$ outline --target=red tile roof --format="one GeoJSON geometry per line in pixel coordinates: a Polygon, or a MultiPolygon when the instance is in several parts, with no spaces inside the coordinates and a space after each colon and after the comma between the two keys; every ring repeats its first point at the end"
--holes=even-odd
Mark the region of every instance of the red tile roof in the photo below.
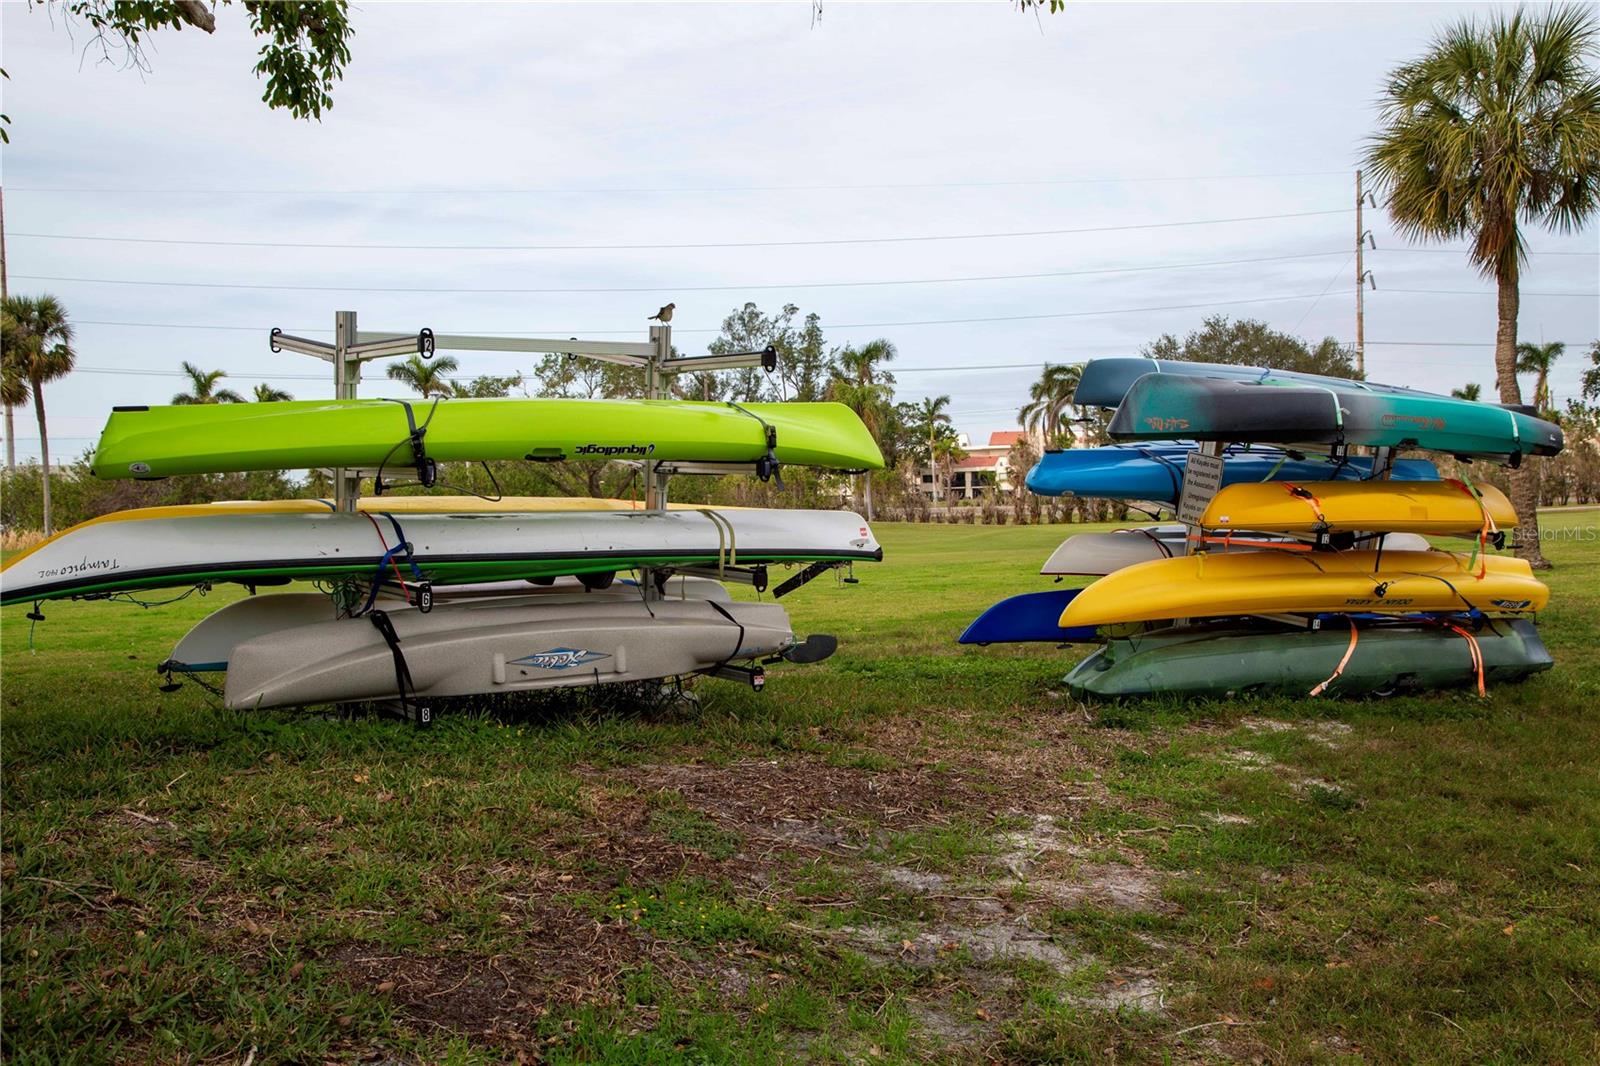
{"type": "Polygon", "coordinates": [[[997,466],[1002,457],[995,455],[970,455],[953,465],[953,470],[978,470],[991,469],[997,466]]]}
{"type": "Polygon", "coordinates": [[[1024,431],[1017,430],[1013,431],[995,431],[990,433],[989,446],[1004,446],[1009,447],[1014,444],[1025,435],[1024,431]]]}

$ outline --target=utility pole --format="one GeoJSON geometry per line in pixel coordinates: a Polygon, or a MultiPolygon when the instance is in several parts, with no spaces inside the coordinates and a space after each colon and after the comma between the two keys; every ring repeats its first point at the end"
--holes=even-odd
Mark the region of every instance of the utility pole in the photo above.
{"type": "MultiPolygon", "coordinates": [[[[14,417],[12,406],[8,403],[4,405],[4,429],[6,452],[6,470],[10,471],[15,469],[14,417]]],[[[0,189],[0,301],[8,295],[7,282],[7,273],[4,238],[3,189],[0,189]]]]}
{"type": "Polygon", "coordinates": [[[1363,208],[1364,202],[1376,209],[1375,199],[1363,190],[1362,173],[1359,169],[1355,172],[1356,199],[1355,204],[1355,280],[1356,294],[1355,347],[1355,366],[1358,377],[1365,377],[1364,306],[1364,286],[1369,283],[1376,289],[1371,272],[1364,267],[1364,247],[1368,245],[1376,250],[1372,232],[1364,227],[1363,208]]]}

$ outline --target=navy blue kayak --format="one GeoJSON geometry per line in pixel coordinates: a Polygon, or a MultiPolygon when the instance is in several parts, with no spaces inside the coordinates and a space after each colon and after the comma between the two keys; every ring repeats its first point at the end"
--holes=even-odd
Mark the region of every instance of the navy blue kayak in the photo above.
{"type": "MultiPolygon", "coordinates": [[[[1027,475],[1026,487],[1037,495],[1090,497],[1177,503],[1188,453],[1200,447],[1193,441],[1163,441],[1047,452],[1027,475]]],[[[1372,458],[1354,457],[1338,462],[1319,457],[1294,458],[1279,448],[1236,446],[1226,448],[1223,482],[1361,480],[1372,476],[1372,458]]],[[[1403,481],[1439,480],[1435,464],[1425,460],[1397,460],[1390,477],[1403,481]]]]}
{"type": "Polygon", "coordinates": [[[966,628],[958,643],[983,645],[999,643],[1040,642],[1057,643],[1091,643],[1100,639],[1097,627],[1087,626],[1064,628],[1059,625],[1059,619],[1066,606],[1082,590],[1074,588],[1045,591],[1012,596],[989,607],[966,628]]]}

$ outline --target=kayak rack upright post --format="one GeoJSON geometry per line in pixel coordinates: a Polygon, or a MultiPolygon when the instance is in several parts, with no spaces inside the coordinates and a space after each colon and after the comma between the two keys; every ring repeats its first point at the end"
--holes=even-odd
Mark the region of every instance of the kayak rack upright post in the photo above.
{"type": "MultiPolygon", "coordinates": [[[[549,354],[590,359],[644,370],[644,395],[650,399],[664,398],[666,379],[680,373],[759,367],[771,373],[777,370],[777,353],[772,346],[756,351],[681,358],[673,354],[670,325],[664,322],[650,327],[647,341],[591,341],[578,339],[450,334],[437,334],[426,328],[410,335],[358,330],[356,311],[342,311],[335,314],[334,344],[297,337],[273,329],[269,342],[274,353],[285,349],[317,357],[333,365],[336,399],[356,399],[362,361],[413,354],[429,360],[439,349],[549,354]]],[[[647,509],[666,509],[669,477],[685,465],[645,461],[647,509]]],[[[337,510],[354,511],[362,477],[376,471],[332,469],[337,510]]],[[[694,472],[723,474],[749,472],[751,464],[699,464],[694,472]]],[[[645,572],[646,596],[654,595],[652,574],[645,572]]]]}
{"type": "MultiPolygon", "coordinates": [[[[427,328],[408,336],[368,335],[364,340],[357,328],[357,314],[353,311],[335,312],[334,340],[333,344],[286,334],[274,328],[269,335],[269,346],[273,352],[288,350],[322,359],[333,366],[335,399],[355,399],[360,380],[361,363],[368,360],[415,353],[425,359],[435,354],[433,333],[427,328]]],[[[328,471],[334,483],[336,510],[353,512],[360,492],[361,471],[333,468],[328,471]]]]}

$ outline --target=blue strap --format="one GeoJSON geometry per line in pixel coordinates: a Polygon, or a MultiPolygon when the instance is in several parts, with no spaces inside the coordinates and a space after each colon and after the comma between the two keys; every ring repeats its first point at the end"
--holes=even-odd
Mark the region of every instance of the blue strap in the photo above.
{"type": "Polygon", "coordinates": [[[394,514],[387,512],[383,512],[383,516],[389,521],[395,533],[397,539],[396,550],[403,549],[405,561],[418,582],[425,580],[424,576],[414,558],[410,545],[405,536],[403,530],[394,514]]]}
{"type": "Polygon", "coordinates": [[[369,593],[365,602],[360,611],[356,612],[356,616],[364,615],[370,612],[374,606],[381,585],[384,579],[384,575],[396,555],[407,547],[402,543],[387,550],[378,563],[374,577],[370,584],[369,593]]]}

